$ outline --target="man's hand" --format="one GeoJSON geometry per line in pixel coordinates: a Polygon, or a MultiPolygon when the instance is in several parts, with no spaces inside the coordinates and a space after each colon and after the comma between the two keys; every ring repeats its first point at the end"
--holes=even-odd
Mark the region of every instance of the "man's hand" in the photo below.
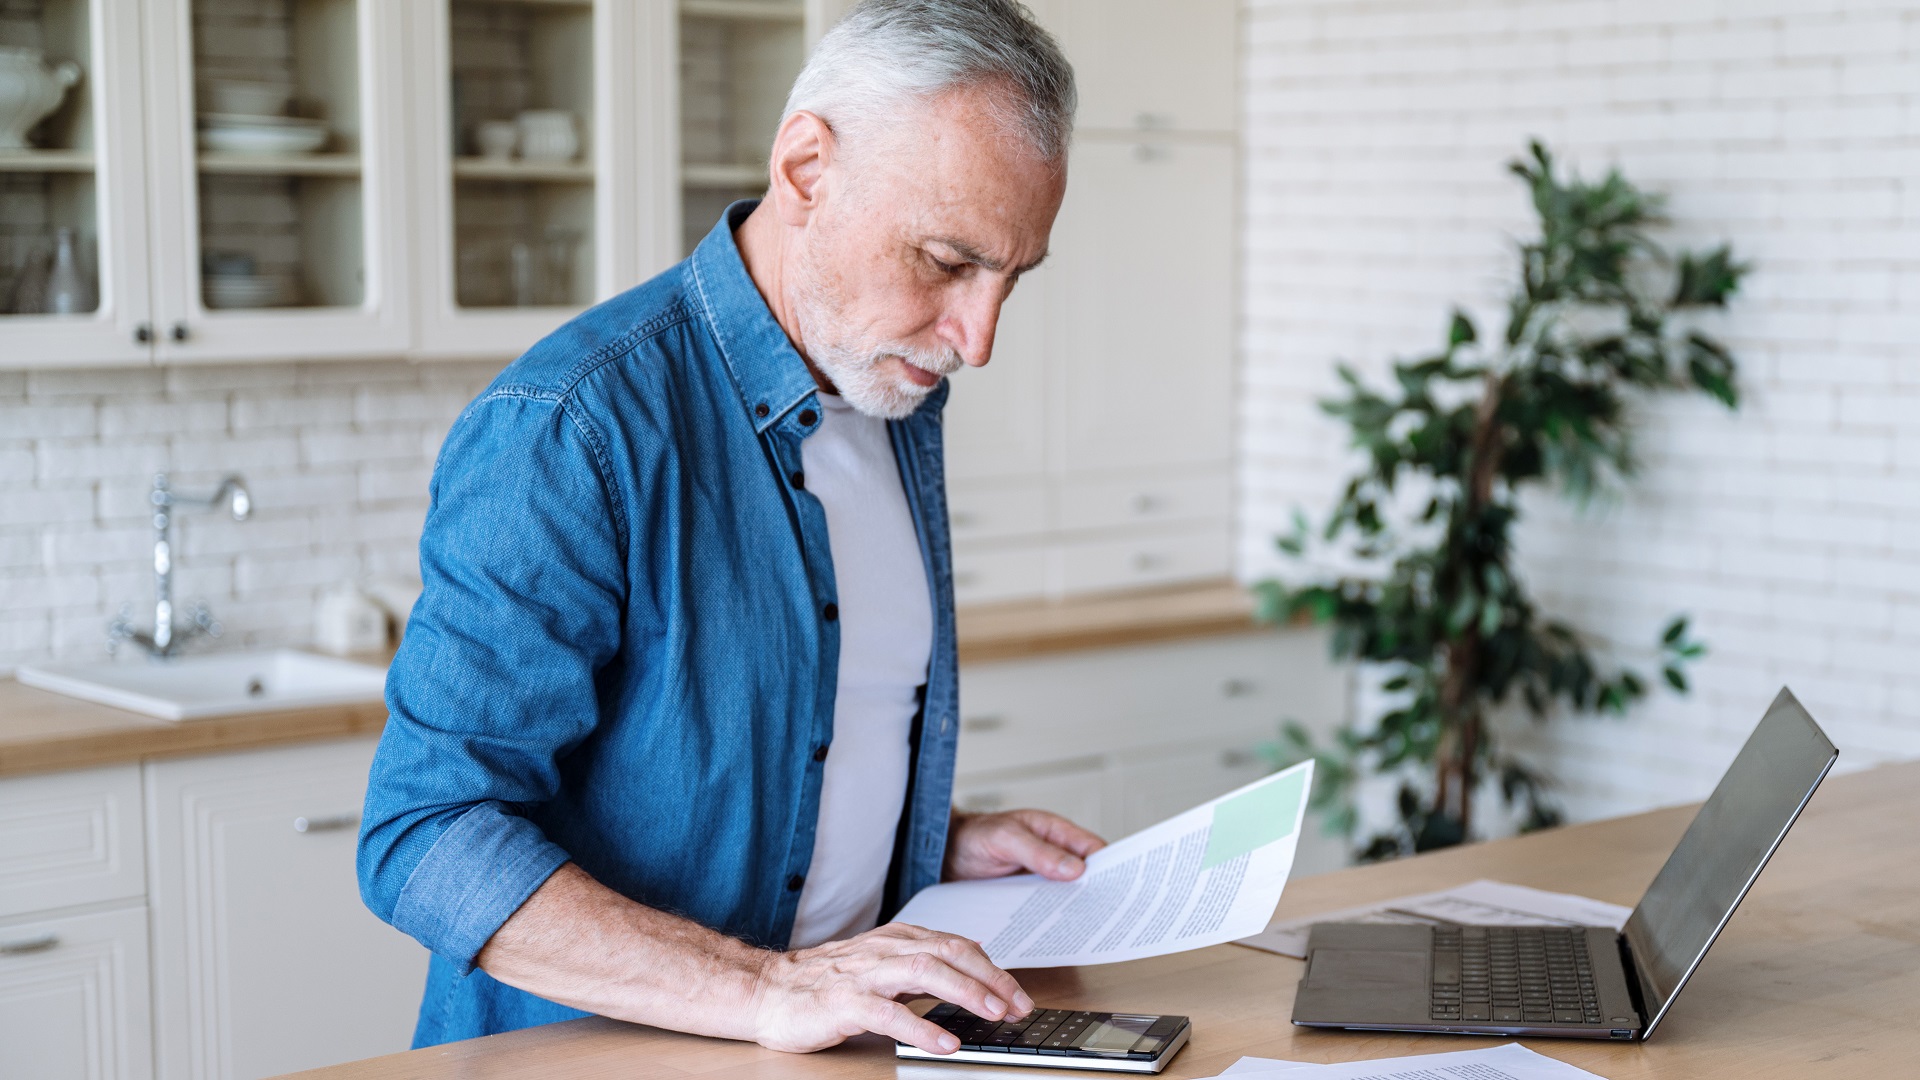
{"type": "Polygon", "coordinates": [[[953,1035],[914,1014],[899,998],[932,995],[990,1020],[1025,1016],[1034,1004],[1010,974],[993,965],[979,945],[966,939],[895,922],[849,939],[806,949],[769,954],[753,998],[754,1040],[771,1049],[802,1053],[835,1045],[867,1030],[937,1053],[950,1053],[960,1047],[953,1035]]]}
{"type": "Polygon", "coordinates": [[[1084,857],[1107,845],[1100,837],[1058,815],[1039,810],[1024,809],[992,814],[954,814],[948,838],[944,877],[950,881],[999,877],[1021,872],[1034,872],[1055,881],[1075,880],[1084,870],[1084,857]]]}

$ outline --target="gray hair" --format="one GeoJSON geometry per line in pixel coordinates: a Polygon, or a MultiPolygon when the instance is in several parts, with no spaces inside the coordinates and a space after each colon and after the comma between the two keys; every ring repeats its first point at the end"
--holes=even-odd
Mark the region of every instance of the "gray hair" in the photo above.
{"type": "Polygon", "coordinates": [[[782,119],[802,110],[818,115],[841,136],[879,127],[901,115],[901,106],[928,101],[952,90],[983,85],[996,90],[988,105],[1008,133],[1023,138],[1048,163],[1062,160],[1070,141],[1077,96],[1072,69],[1053,37],[1015,0],[864,0],[821,39],[792,87],[782,119]]]}

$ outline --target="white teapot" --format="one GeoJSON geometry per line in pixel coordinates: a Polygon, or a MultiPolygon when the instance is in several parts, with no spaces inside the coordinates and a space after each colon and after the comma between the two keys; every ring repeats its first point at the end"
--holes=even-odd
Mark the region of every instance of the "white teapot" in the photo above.
{"type": "Polygon", "coordinates": [[[80,80],[83,70],[75,63],[67,60],[49,68],[40,51],[28,48],[0,47],[0,150],[27,149],[26,134],[36,124],[59,106],[67,90],[80,80]]]}

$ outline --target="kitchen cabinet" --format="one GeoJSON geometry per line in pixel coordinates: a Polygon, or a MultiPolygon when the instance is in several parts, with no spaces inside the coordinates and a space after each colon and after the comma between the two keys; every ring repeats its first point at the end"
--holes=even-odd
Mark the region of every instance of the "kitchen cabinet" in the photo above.
{"type": "Polygon", "coordinates": [[[1235,238],[1239,158],[1236,105],[1236,7],[1221,0],[1175,5],[1143,0],[1041,0],[1032,10],[1057,35],[1076,70],[1081,95],[1066,200],[1054,227],[1049,261],[1023,279],[1004,310],[992,363],[955,376],[946,422],[957,598],[965,604],[1144,587],[1223,576],[1231,571],[1233,406],[1237,264],[1235,238]],[[1030,504],[1036,493],[1045,513],[1037,518],[1007,512],[1030,504]]]}
{"type": "Polygon", "coordinates": [[[354,862],[357,828],[374,741],[355,740],[147,763],[145,781],[148,804],[157,1075],[163,1078],[248,1077],[276,1074],[403,1050],[408,1047],[428,964],[425,949],[367,912],[358,895],[354,862]]]}
{"type": "Polygon", "coordinates": [[[33,65],[54,81],[53,64],[74,64],[79,76],[56,111],[36,125],[26,148],[0,149],[0,368],[63,363],[114,364],[142,363],[150,359],[153,318],[148,290],[148,234],[140,73],[143,65],[139,0],[46,0],[39,6],[0,8],[0,23],[11,45],[41,54],[33,65]],[[52,276],[63,234],[72,250],[77,293],[55,288],[52,276]]]}
{"type": "Polygon", "coordinates": [[[141,1080],[153,1076],[148,1005],[148,948],[144,908],[136,906],[77,915],[62,915],[21,922],[0,923],[0,1073],[25,1080],[141,1080]]]}
{"type": "MultiPolygon", "coordinates": [[[[961,714],[954,803],[963,810],[988,811],[1028,806],[1059,812],[1111,839],[1136,831],[1263,776],[1269,769],[1260,747],[1277,739],[1282,721],[1297,720],[1318,733],[1332,732],[1347,714],[1350,693],[1346,673],[1327,662],[1325,636],[1317,631],[1290,629],[964,665],[960,672],[961,714]]],[[[1302,838],[1301,870],[1331,869],[1345,861],[1341,844],[1314,829],[1302,838]]]]}

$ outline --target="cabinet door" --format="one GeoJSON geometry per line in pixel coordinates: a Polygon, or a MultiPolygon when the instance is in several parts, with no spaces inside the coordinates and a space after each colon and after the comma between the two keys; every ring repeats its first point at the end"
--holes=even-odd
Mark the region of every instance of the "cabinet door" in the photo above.
{"type": "Polygon", "coordinates": [[[1190,744],[1152,748],[1122,756],[1116,771],[1123,828],[1129,833],[1147,827],[1265,776],[1270,770],[1255,748],[1262,736],[1251,733],[1245,739],[1195,747],[1190,744]]]}
{"type": "Polygon", "coordinates": [[[152,1075],[148,989],[148,946],[144,908],[134,908],[0,926],[0,1075],[38,1080],[141,1080],[152,1075]]]}
{"type": "Polygon", "coordinates": [[[1052,246],[1060,262],[1049,285],[1048,331],[1054,371],[1055,468],[1066,473],[1224,463],[1231,457],[1233,353],[1235,149],[1223,144],[1088,139],[1076,144],[1066,200],[1052,246]]]}
{"type": "Polygon", "coordinates": [[[149,0],[143,5],[147,30],[154,300],[159,359],[168,362],[379,355],[398,353],[408,342],[409,301],[404,223],[402,6],[387,0],[149,0]]]}
{"type": "Polygon", "coordinates": [[[0,779],[0,918],[65,907],[143,897],[145,890],[140,767],[127,765],[0,779]]]}
{"type": "Polygon", "coordinates": [[[0,148],[0,368],[44,368],[70,363],[107,364],[149,363],[152,358],[141,79],[140,0],[48,0],[0,9],[5,44],[38,52],[68,86],[58,109],[27,132],[26,147],[0,148]]]}
{"type": "Polygon", "coordinates": [[[417,355],[511,358],[593,303],[633,286],[678,259],[671,124],[673,7],[664,1],[411,0],[412,113],[419,321],[412,348],[417,355]]]}
{"type": "Polygon", "coordinates": [[[427,953],[367,911],[359,898],[354,865],[355,839],[374,742],[354,740],[147,764],[157,1063],[161,1077],[252,1077],[283,1073],[407,1049],[424,985],[427,953]]]}
{"type": "Polygon", "coordinates": [[[1087,130],[1140,129],[1228,132],[1237,128],[1237,4],[1230,0],[1053,0],[1052,21],[1075,71],[1080,97],[1077,124],[1087,130]]]}
{"type": "Polygon", "coordinates": [[[1009,771],[961,778],[955,782],[954,803],[961,811],[986,813],[1026,808],[1047,810],[1061,815],[1111,840],[1117,836],[1105,795],[1108,784],[1106,772],[1098,758],[1051,768],[1009,771]]]}
{"type": "Polygon", "coordinates": [[[981,369],[965,368],[951,377],[952,390],[942,419],[947,476],[955,482],[1040,480],[1045,474],[1047,401],[1045,317],[1052,269],[1044,266],[1023,277],[1002,309],[990,362],[981,369]]]}

